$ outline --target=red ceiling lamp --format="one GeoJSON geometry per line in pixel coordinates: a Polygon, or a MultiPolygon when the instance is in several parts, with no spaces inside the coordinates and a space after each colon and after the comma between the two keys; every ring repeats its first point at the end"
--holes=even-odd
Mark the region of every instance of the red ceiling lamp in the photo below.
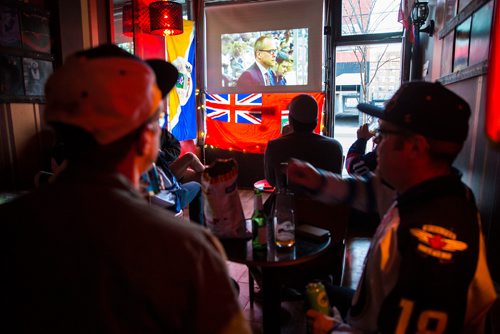
{"type": "Polygon", "coordinates": [[[149,4],[150,29],[152,34],[167,36],[171,36],[181,34],[183,33],[183,28],[182,5],[172,1],[156,1],[149,4]]]}
{"type": "Polygon", "coordinates": [[[124,35],[128,37],[133,37],[133,8],[132,4],[127,4],[123,6],[122,11],[122,30],[124,35]]]}

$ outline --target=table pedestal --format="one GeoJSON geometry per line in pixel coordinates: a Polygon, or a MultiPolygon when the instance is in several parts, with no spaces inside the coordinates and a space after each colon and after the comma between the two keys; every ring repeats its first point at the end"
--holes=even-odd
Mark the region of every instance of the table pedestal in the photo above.
{"type": "MultiPolygon", "coordinates": [[[[330,237],[318,242],[302,239],[298,237],[294,246],[289,249],[277,249],[269,244],[267,252],[253,252],[251,240],[243,240],[229,239],[221,240],[229,260],[235,262],[247,265],[249,267],[256,267],[261,269],[262,273],[262,286],[263,306],[262,310],[263,316],[263,332],[266,334],[280,334],[281,316],[281,272],[283,268],[289,268],[304,263],[306,263],[316,258],[326,250],[330,245],[331,241],[330,237]]],[[[253,285],[249,288],[253,289],[253,285]]]]}

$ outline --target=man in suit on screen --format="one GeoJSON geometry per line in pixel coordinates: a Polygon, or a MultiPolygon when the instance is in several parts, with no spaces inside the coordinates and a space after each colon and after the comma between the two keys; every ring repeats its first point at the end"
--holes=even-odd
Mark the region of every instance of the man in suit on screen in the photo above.
{"type": "Polygon", "coordinates": [[[245,70],[237,80],[237,87],[242,88],[252,88],[256,86],[271,86],[275,85],[275,76],[272,69],[274,68],[276,61],[277,49],[275,40],[270,35],[263,35],[257,39],[254,45],[254,49],[255,63],[245,70]]]}

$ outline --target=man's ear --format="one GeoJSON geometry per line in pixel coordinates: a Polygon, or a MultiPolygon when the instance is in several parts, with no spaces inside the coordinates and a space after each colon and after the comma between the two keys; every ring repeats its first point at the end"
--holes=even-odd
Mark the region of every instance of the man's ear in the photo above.
{"type": "Polygon", "coordinates": [[[424,136],[420,135],[413,135],[411,139],[411,148],[412,152],[416,153],[419,155],[429,150],[429,144],[427,140],[424,136]]]}
{"type": "Polygon", "coordinates": [[[135,146],[136,154],[139,156],[144,156],[151,144],[152,137],[151,136],[151,131],[150,131],[145,127],[143,127],[136,142],[135,146]]]}

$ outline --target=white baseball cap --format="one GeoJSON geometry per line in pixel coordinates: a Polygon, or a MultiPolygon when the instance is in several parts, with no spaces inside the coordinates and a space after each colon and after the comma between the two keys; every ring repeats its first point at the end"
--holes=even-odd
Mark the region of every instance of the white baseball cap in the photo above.
{"type": "Polygon", "coordinates": [[[178,70],[171,64],[162,60],[154,60],[151,65],[115,45],[108,44],[76,53],[67,58],[64,64],[49,77],[45,87],[46,104],[45,119],[49,122],[62,123],[79,127],[91,134],[99,144],[104,145],[111,143],[123,137],[138,128],[154,115],[163,97],[171,90],[178,78],[178,70]]]}

